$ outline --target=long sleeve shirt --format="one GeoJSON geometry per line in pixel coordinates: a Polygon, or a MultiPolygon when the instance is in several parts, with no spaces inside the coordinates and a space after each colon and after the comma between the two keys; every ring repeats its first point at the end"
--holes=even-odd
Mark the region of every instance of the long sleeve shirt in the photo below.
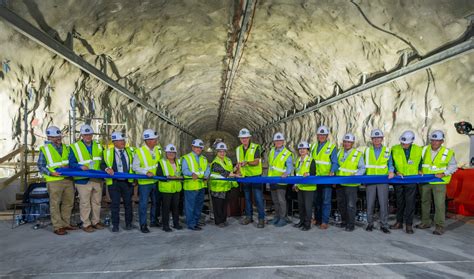
{"type": "MultiPolygon", "coordinates": [[[[388,171],[390,172],[394,172],[395,169],[394,168],[393,160],[391,152],[390,153],[388,163],[388,171]]],[[[376,161],[378,159],[380,155],[382,150],[382,146],[378,148],[374,146],[374,152],[376,161]]]]}
{"type": "MultiPolygon", "coordinates": [[[[455,171],[456,173],[457,167],[457,162],[456,162],[454,154],[453,155],[448,163],[448,165],[446,171],[443,173],[446,175],[452,175],[455,171]]],[[[433,158],[434,159],[437,155],[440,149],[440,148],[437,150],[431,150],[431,158],[433,158]]]]}
{"type": "MultiPolygon", "coordinates": [[[[139,152],[136,152],[133,158],[132,169],[135,173],[145,175],[147,174],[149,170],[147,170],[141,167],[140,164],[140,160],[137,153],[139,152]]],[[[156,157],[154,150],[145,145],[148,148],[153,159],[155,159],[155,155],[156,157]]]]}
{"type": "MultiPolygon", "coordinates": [[[[365,173],[366,169],[363,156],[362,155],[359,159],[357,173],[356,171],[355,175],[362,175],[365,173]]],[[[343,158],[340,160],[344,163],[347,158],[347,157],[351,152],[354,149],[352,148],[348,150],[343,150],[343,158]]]]}
{"type": "MultiPolygon", "coordinates": [[[[285,174],[290,175],[293,171],[293,160],[292,155],[290,155],[285,162],[286,169],[285,174]]],[[[280,147],[282,148],[275,148],[274,156],[273,160],[274,159],[279,155],[277,154],[281,153],[284,148],[285,147],[280,147]]],[[[290,152],[289,149],[288,151],[290,152]]]]}
{"type": "MultiPolygon", "coordinates": [[[[183,157],[182,160],[182,172],[184,176],[192,176],[192,174],[191,170],[190,170],[186,160],[183,157]]],[[[204,178],[206,178],[207,179],[210,175],[210,169],[209,164],[206,168],[206,169],[204,172],[204,178]]],[[[199,162],[200,156],[205,156],[203,155],[197,155],[196,153],[192,152],[192,153],[196,160],[196,162],[199,162]]]]}
{"type": "MultiPolygon", "coordinates": [[[[339,167],[339,165],[337,155],[338,152],[337,147],[335,147],[332,152],[330,156],[331,164],[331,171],[332,173],[336,173],[338,171],[339,167]]],[[[326,142],[322,142],[317,144],[317,153],[319,153],[321,149],[322,149],[326,142]]]]}
{"type": "MultiPolygon", "coordinates": [[[[80,168],[84,165],[78,163],[74,152],[72,148],[71,149],[69,155],[69,166],[72,168],[80,168]]],[[[87,184],[89,180],[88,178],[83,178],[85,179],[75,180],[76,185],[77,184],[87,184]]],[[[91,156],[92,158],[92,144],[91,142],[88,146],[83,140],[84,145],[85,145],[87,150],[91,156]]]]}
{"type": "MultiPolygon", "coordinates": [[[[41,174],[47,175],[50,176],[51,174],[50,170],[47,167],[47,162],[46,158],[43,153],[44,152],[40,152],[39,155],[37,163],[38,168],[41,174]]],[[[63,150],[62,144],[61,144],[58,146],[53,143],[49,141],[45,141],[45,145],[50,144],[54,147],[59,154],[62,154],[63,150]]]]}

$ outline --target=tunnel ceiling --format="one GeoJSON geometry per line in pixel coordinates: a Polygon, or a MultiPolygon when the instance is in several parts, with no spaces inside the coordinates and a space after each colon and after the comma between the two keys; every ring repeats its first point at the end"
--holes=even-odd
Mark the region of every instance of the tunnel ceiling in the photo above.
{"type": "MultiPolygon", "coordinates": [[[[375,75],[394,69],[404,51],[421,56],[461,37],[466,31],[470,22],[467,17],[474,12],[474,2],[469,0],[421,1],[298,1],[268,1],[260,0],[255,7],[244,49],[229,94],[221,129],[235,135],[243,125],[255,129],[289,110],[298,109],[320,98],[331,97],[336,82],[344,90],[360,83],[362,74],[375,75]]],[[[215,129],[223,91],[224,71],[228,64],[227,55],[229,42],[237,33],[233,25],[240,2],[216,0],[196,1],[26,1],[6,1],[9,9],[74,50],[78,55],[153,104],[160,104],[195,134],[200,135],[215,129]]],[[[20,41],[21,36],[9,28],[9,39],[20,41]]],[[[96,84],[90,90],[106,90],[96,84]]],[[[56,65],[55,71],[61,71],[60,65],[56,65]]]]}

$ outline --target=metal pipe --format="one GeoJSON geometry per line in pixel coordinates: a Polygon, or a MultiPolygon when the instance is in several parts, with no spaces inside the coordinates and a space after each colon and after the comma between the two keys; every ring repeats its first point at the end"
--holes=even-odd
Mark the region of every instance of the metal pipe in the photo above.
{"type": "Polygon", "coordinates": [[[47,49],[55,53],[77,67],[86,72],[124,96],[133,101],[171,125],[177,128],[187,134],[194,136],[189,130],[178,124],[146,102],[146,101],[139,98],[137,96],[86,61],[76,54],[71,50],[34,26],[4,6],[0,6],[0,16],[17,31],[36,42],[47,49]]]}
{"type": "Polygon", "coordinates": [[[355,87],[343,93],[320,102],[320,97],[318,97],[318,101],[316,105],[311,106],[303,110],[275,122],[264,126],[259,132],[273,127],[281,123],[320,109],[359,93],[378,86],[398,79],[438,64],[445,62],[458,56],[470,53],[474,48],[474,37],[470,37],[469,39],[452,47],[434,54],[410,65],[408,65],[392,72],[386,74],[378,78],[355,87]]]}

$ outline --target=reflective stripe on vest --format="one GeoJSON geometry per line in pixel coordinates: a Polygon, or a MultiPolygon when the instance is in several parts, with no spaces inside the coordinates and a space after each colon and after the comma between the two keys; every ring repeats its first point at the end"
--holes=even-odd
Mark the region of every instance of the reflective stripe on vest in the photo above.
{"type": "MultiPolygon", "coordinates": [[[[89,152],[85,144],[81,140],[71,145],[71,149],[73,150],[75,157],[78,162],[78,164],[85,165],[92,170],[100,170],[100,163],[102,160],[102,147],[96,141],[92,141],[91,147],[92,151],[92,156],[89,152]]],[[[74,177],[74,180],[86,179],[86,177],[74,177]]]]}
{"type": "MultiPolygon", "coordinates": [[[[237,183],[232,181],[214,180],[211,179],[209,183],[210,190],[214,192],[224,192],[228,191],[232,188],[234,187],[238,187],[237,183]]],[[[221,158],[217,157],[212,161],[211,165],[211,169],[213,164],[217,164],[219,165],[227,171],[232,173],[233,167],[232,162],[230,158],[226,157],[224,157],[224,162],[221,158]]],[[[213,178],[224,178],[223,176],[218,173],[212,171],[211,176],[213,178]]]]}
{"type": "MultiPolygon", "coordinates": [[[[431,158],[432,154],[431,153],[432,150],[430,145],[423,147],[422,156],[423,154],[422,161],[422,169],[424,174],[434,174],[445,173],[448,165],[454,153],[453,151],[443,146],[441,146],[438,152],[435,157],[436,158],[431,158]]],[[[442,178],[443,182],[432,182],[429,184],[448,184],[451,180],[451,174],[442,178]]]]}
{"type": "Polygon", "coordinates": [[[390,156],[390,148],[383,146],[382,145],[382,149],[380,153],[378,158],[375,157],[375,151],[374,147],[370,147],[366,148],[365,153],[365,159],[366,175],[383,175],[388,174],[388,163],[390,156]]]}
{"type": "MultiPolygon", "coordinates": [[[[182,189],[182,182],[178,180],[170,180],[166,182],[164,181],[159,181],[158,186],[159,191],[163,193],[173,193],[180,192],[182,189]]],[[[162,159],[159,163],[163,171],[164,176],[181,176],[181,170],[180,161],[176,159],[175,160],[176,172],[173,168],[169,160],[167,159],[162,159]]]]}
{"type": "Polygon", "coordinates": [[[318,147],[319,143],[316,143],[312,145],[312,154],[311,152],[312,157],[315,161],[316,165],[316,171],[318,176],[328,175],[331,171],[332,162],[331,161],[331,155],[335,147],[335,145],[334,145],[328,141],[327,140],[318,153],[318,147]]]}
{"type": "MultiPolygon", "coordinates": [[[[256,150],[261,147],[259,145],[254,143],[250,143],[246,152],[244,156],[244,150],[243,145],[241,145],[236,148],[236,152],[237,162],[251,162],[255,160],[255,156],[256,150]]],[[[258,165],[254,166],[248,165],[248,164],[240,168],[241,175],[244,177],[247,176],[257,176],[262,174],[262,163],[260,159],[258,165]]]]}
{"type": "MultiPolygon", "coordinates": [[[[295,168],[295,175],[298,176],[304,176],[305,173],[309,173],[312,160],[313,160],[311,156],[307,155],[303,158],[303,163],[301,163],[301,157],[296,161],[295,168]]],[[[299,190],[306,191],[313,191],[317,188],[315,184],[296,184],[299,190]]]]}
{"type": "Polygon", "coordinates": [[[395,166],[396,170],[403,175],[417,175],[419,170],[419,165],[421,161],[422,155],[422,149],[419,145],[412,144],[411,147],[410,156],[407,162],[406,158],[405,153],[401,145],[395,145],[392,149],[392,156],[395,166]]]}
{"type": "MultiPolygon", "coordinates": [[[[183,157],[185,161],[186,160],[188,167],[192,173],[198,174],[198,178],[204,178],[204,174],[207,168],[208,163],[206,158],[202,155],[199,156],[199,163],[197,162],[193,153],[191,152],[183,157]],[[199,167],[199,170],[196,168],[199,167]]],[[[184,185],[184,190],[199,190],[203,188],[206,188],[206,183],[201,179],[196,180],[192,180],[192,176],[185,176],[184,185]]]]}
{"type": "MultiPolygon", "coordinates": [[[[56,168],[61,167],[67,167],[69,164],[68,155],[69,157],[69,151],[68,147],[64,144],[62,144],[62,154],[59,154],[55,147],[50,143],[49,143],[41,147],[40,146],[40,150],[46,158],[46,166],[50,172],[54,172],[56,168]]],[[[45,174],[41,174],[44,178],[46,182],[63,180],[66,177],[58,176],[60,177],[53,176],[49,176],[45,174]]]]}
{"type": "Polygon", "coordinates": [[[292,154],[285,146],[279,153],[275,158],[275,152],[276,152],[275,148],[272,148],[269,155],[268,159],[269,163],[269,167],[268,176],[280,176],[287,171],[286,162],[291,155],[292,157],[292,154]]]}
{"type": "MultiPolygon", "coordinates": [[[[344,156],[344,151],[342,150],[341,149],[338,153],[338,161],[340,166],[337,173],[338,176],[349,176],[355,174],[358,170],[358,166],[362,153],[356,150],[357,149],[352,149],[348,155],[347,155],[345,160],[343,162],[342,160],[344,156]]],[[[361,184],[342,184],[340,185],[347,186],[357,186],[361,184]]]]}
{"type": "MultiPolygon", "coordinates": [[[[153,154],[152,156],[152,151],[145,145],[141,146],[136,152],[140,162],[140,167],[148,172],[150,172],[154,175],[156,175],[156,171],[158,163],[159,162],[156,155],[156,151],[155,147],[153,150],[153,154]]],[[[138,183],[141,185],[153,184],[157,182],[157,180],[153,179],[138,179],[138,183]]]]}

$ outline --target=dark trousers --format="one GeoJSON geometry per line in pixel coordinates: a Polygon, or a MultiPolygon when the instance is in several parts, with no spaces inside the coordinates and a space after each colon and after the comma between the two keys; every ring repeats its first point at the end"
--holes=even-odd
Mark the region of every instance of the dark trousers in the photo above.
{"type": "Polygon", "coordinates": [[[417,185],[415,184],[401,184],[397,185],[394,185],[395,192],[396,196],[397,212],[397,222],[402,224],[411,225],[413,224],[413,220],[415,208],[415,201],[417,185]]]}
{"type": "Polygon", "coordinates": [[[355,226],[356,207],[358,187],[356,186],[344,186],[338,185],[336,189],[337,204],[341,215],[342,223],[345,223],[347,227],[351,228],[355,226]]]}
{"type": "Polygon", "coordinates": [[[228,197],[228,193],[227,191],[225,198],[219,198],[212,196],[212,201],[214,216],[215,224],[218,225],[226,222],[227,220],[227,211],[228,197]]]}
{"type": "Polygon", "coordinates": [[[179,227],[179,200],[180,194],[181,193],[178,192],[174,193],[161,193],[162,201],[162,222],[163,228],[169,228],[169,221],[170,209],[171,211],[173,220],[173,224],[174,228],[179,227]]]}
{"type": "Polygon", "coordinates": [[[156,209],[155,213],[156,219],[155,223],[157,223],[159,222],[159,218],[161,214],[162,205],[163,197],[162,193],[157,190],[155,193],[156,197],[156,209]]]}
{"type": "Polygon", "coordinates": [[[125,212],[125,223],[128,225],[132,223],[133,213],[132,205],[133,185],[127,181],[113,180],[113,184],[109,186],[109,193],[111,200],[111,217],[112,225],[115,227],[119,225],[120,215],[120,205],[122,199],[123,201],[125,212]]]}
{"type": "Polygon", "coordinates": [[[312,209],[314,193],[316,191],[305,191],[299,190],[297,194],[298,198],[298,206],[300,218],[300,222],[302,222],[306,228],[311,226],[312,213],[312,209]]]}

